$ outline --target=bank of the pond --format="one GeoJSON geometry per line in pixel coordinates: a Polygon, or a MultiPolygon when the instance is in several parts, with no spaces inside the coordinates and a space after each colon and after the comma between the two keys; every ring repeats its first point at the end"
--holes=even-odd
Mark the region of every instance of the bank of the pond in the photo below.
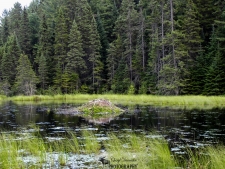
{"type": "Polygon", "coordinates": [[[131,105],[147,105],[160,106],[167,107],[165,106],[174,107],[181,107],[189,109],[194,108],[210,109],[215,107],[224,108],[225,106],[225,97],[223,96],[167,96],[145,95],[128,95],[106,94],[100,95],[94,94],[96,95],[80,94],[76,94],[72,95],[58,95],[50,96],[44,95],[24,96],[20,96],[8,97],[1,100],[8,100],[20,102],[37,102],[35,103],[42,102],[51,102],[64,101],[70,103],[84,103],[91,100],[96,99],[107,99],[116,104],[131,105]]]}
{"type": "Polygon", "coordinates": [[[143,135],[131,133],[125,133],[121,135],[109,134],[106,139],[100,140],[96,138],[95,134],[89,131],[83,131],[81,136],[78,137],[70,131],[66,137],[53,138],[49,137],[42,138],[30,133],[17,133],[13,134],[5,133],[0,135],[0,168],[4,169],[13,168],[41,168],[45,166],[49,166],[46,168],[52,168],[56,167],[59,168],[63,167],[76,168],[76,164],[71,157],[73,156],[84,155],[79,160],[83,161],[81,165],[92,166],[96,168],[100,168],[104,165],[110,165],[118,168],[121,166],[133,166],[139,169],[159,168],[164,169],[171,168],[188,168],[197,169],[201,168],[208,169],[223,169],[225,161],[225,146],[215,147],[207,147],[197,151],[187,151],[186,155],[179,158],[171,154],[167,142],[161,137],[147,137],[143,135]],[[92,160],[83,158],[85,155],[91,155],[92,160]],[[101,148],[103,144],[105,152],[101,154],[102,149],[101,148]]]}

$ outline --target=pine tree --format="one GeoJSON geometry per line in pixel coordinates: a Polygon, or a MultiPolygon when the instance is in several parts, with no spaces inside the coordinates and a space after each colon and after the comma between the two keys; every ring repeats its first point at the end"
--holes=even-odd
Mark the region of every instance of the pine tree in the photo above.
{"type": "Polygon", "coordinates": [[[2,77],[3,79],[8,81],[11,86],[13,85],[15,80],[16,74],[16,66],[17,68],[20,53],[19,48],[17,42],[16,36],[15,35],[11,35],[8,39],[7,43],[5,44],[3,57],[1,61],[1,67],[2,77]]]}
{"type": "Polygon", "coordinates": [[[218,7],[215,3],[215,0],[206,0],[208,1],[202,0],[193,0],[193,1],[196,5],[198,14],[197,16],[200,23],[201,29],[202,29],[201,36],[202,34],[202,39],[204,39],[204,40],[203,44],[205,48],[208,43],[210,38],[210,35],[212,31],[212,24],[213,24],[217,14],[216,12],[218,7]]]}
{"type": "Polygon", "coordinates": [[[82,39],[83,44],[82,47],[84,51],[85,55],[85,60],[86,64],[89,69],[85,73],[84,78],[85,76],[85,82],[82,82],[90,86],[92,92],[98,92],[100,88],[102,81],[101,75],[103,67],[103,65],[101,59],[100,51],[101,47],[100,38],[97,29],[97,24],[90,7],[87,1],[85,0],[77,0],[75,18],[76,22],[78,26],[78,30],[80,31],[82,39]]]}
{"type": "Polygon", "coordinates": [[[131,83],[129,77],[129,71],[128,66],[125,61],[124,58],[120,58],[122,59],[119,62],[119,64],[116,72],[115,74],[115,78],[114,76],[112,87],[111,87],[113,92],[116,93],[124,94],[127,93],[129,86],[130,88],[131,83]]]}
{"type": "Polygon", "coordinates": [[[69,72],[74,73],[78,75],[82,81],[82,76],[87,70],[86,64],[84,58],[85,55],[82,46],[82,42],[81,35],[75,20],[74,21],[72,27],[70,31],[69,40],[70,38],[69,43],[68,48],[69,46],[69,51],[67,54],[67,63],[66,67],[69,72]]]}
{"type": "Polygon", "coordinates": [[[123,41],[124,47],[125,45],[124,57],[126,58],[128,67],[129,67],[130,77],[130,81],[132,81],[134,77],[133,76],[133,66],[132,62],[135,49],[134,45],[132,44],[135,44],[135,39],[136,39],[135,35],[137,30],[137,11],[135,10],[135,6],[133,1],[131,0],[123,0],[121,6],[120,10],[120,14],[118,18],[117,19],[115,29],[116,32],[114,33],[118,33],[121,37],[123,41]]]}
{"type": "Polygon", "coordinates": [[[28,15],[26,8],[24,7],[22,15],[21,25],[20,30],[20,34],[18,34],[18,38],[20,47],[21,49],[26,55],[31,56],[32,53],[31,52],[32,48],[31,43],[31,31],[29,22],[28,15]]]}
{"type": "MultiPolygon", "coordinates": [[[[56,73],[59,73],[59,75],[55,75],[55,77],[61,77],[65,69],[66,64],[66,60],[68,49],[69,35],[69,31],[67,25],[67,19],[69,19],[65,17],[64,9],[65,8],[61,7],[58,12],[56,23],[55,36],[55,47],[54,45],[55,53],[55,57],[54,61],[55,65],[58,65],[56,73]]],[[[60,83],[57,83],[57,85],[55,84],[57,88],[61,88],[61,87],[60,83]]]]}
{"type": "Polygon", "coordinates": [[[18,94],[31,95],[35,94],[36,90],[36,85],[38,81],[37,77],[36,76],[34,71],[33,70],[30,62],[27,55],[21,54],[19,60],[19,64],[17,68],[17,72],[15,86],[16,91],[18,94]]]}
{"type": "Polygon", "coordinates": [[[107,63],[108,73],[108,84],[110,85],[109,88],[111,88],[113,84],[113,79],[114,81],[115,76],[119,63],[120,60],[123,59],[123,46],[122,41],[120,36],[118,35],[117,39],[111,43],[110,44],[108,51],[107,63]]]}
{"type": "Polygon", "coordinates": [[[9,25],[9,20],[8,16],[6,16],[3,21],[2,37],[2,42],[5,43],[6,43],[10,34],[9,25]]]}
{"type": "Polygon", "coordinates": [[[46,22],[46,18],[45,15],[43,15],[41,21],[39,32],[39,37],[38,52],[36,57],[36,61],[38,64],[38,72],[41,84],[41,87],[43,90],[46,89],[46,85],[48,84],[49,77],[48,79],[48,73],[50,73],[53,71],[50,71],[51,66],[48,65],[51,65],[52,61],[50,56],[51,46],[49,35],[49,32],[48,27],[46,22]]]}
{"type": "Polygon", "coordinates": [[[11,19],[10,26],[11,32],[15,32],[16,35],[19,35],[20,33],[21,26],[22,14],[23,11],[22,10],[21,4],[18,2],[16,2],[10,13],[10,21],[11,19]]]}
{"type": "Polygon", "coordinates": [[[42,90],[46,89],[47,81],[48,80],[47,77],[47,63],[46,59],[47,60],[45,56],[43,55],[42,54],[39,58],[38,64],[39,64],[38,70],[39,80],[41,84],[41,88],[42,90]]]}
{"type": "Polygon", "coordinates": [[[192,76],[191,71],[195,69],[196,69],[197,62],[196,64],[196,58],[197,58],[201,51],[201,46],[202,40],[200,36],[200,32],[201,30],[200,26],[199,21],[197,18],[197,9],[195,5],[192,0],[189,0],[185,2],[177,9],[182,11],[184,14],[179,16],[179,19],[177,19],[175,24],[177,28],[176,34],[176,38],[175,42],[176,46],[175,48],[175,52],[179,61],[178,68],[179,66],[180,85],[181,83],[180,89],[181,93],[185,94],[195,92],[193,91],[194,87],[194,82],[195,77],[192,76]],[[182,9],[185,7],[185,10],[182,9]]]}
{"type": "Polygon", "coordinates": [[[91,42],[90,49],[91,52],[88,59],[90,61],[90,65],[92,70],[92,75],[91,80],[92,78],[92,84],[93,92],[94,92],[98,93],[102,82],[102,78],[101,76],[103,68],[103,64],[101,60],[100,49],[101,47],[99,33],[98,35],[96,22],[94,18],[94,16],[91,23],[92,25],[90,37],[90,44],[91,42]]]}

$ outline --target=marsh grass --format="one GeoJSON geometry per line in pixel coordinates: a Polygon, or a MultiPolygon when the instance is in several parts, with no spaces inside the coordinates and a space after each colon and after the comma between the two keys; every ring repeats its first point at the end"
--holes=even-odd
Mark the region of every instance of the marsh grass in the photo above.
{"type": "Polygon", "coordinates": [[[107,157],[110,161],[111,164],[137,165],[137,169],[157,169],[159,168],[164,169],[180,167],[180,168],[203,169],[223,169],[225,162],[225,146],[219,146],[215,147],[211,146],[204,148],[198,151],[187,150],[187,155],[182,158],[178,158],[170,152],[167,142],[162,138],[153,138],[147,137],[143,134],[126,133],[112,134],[108,134],[110,139],[99,142],[95,136],[94,132],[83,130],[79,139],[75,133],[68,132],[68,136],[64,139],[61,139],[48,142],[44,139],[32,134],[27,133],[21,137],[21,135],[10,133],[11,134],[5,133],[0,134],[0,168],[4,169],[13,168],[23,169],[27,167],[25,163],[23,162],[21,157],[33,156],[38,158],[38,163],[32,164],[33,168],[41,168],[42,163],[51,163],[50,166],[53,166],[55,160],[57,160],[60,166],[66,166],[68,161],[68,156],[70,153],[81,154],[92,154],[90,153],[99,154],[101,145],[103,143],[107,153],[107,157]],[[47,161],[47,154],[57,154],[57,159],[53,158],[49,161],[47,161]]]}
{"type": "Polygon", "coordinates": [[[220,145],[215,147],[210,146],[208,147],[206,152],[208,153],[205,155],[208,155],[210,160],[210,164],[207,166],[211,166],[207,168],[216,169],[220,169],[225,168],[225,147],[220,145]]]}
{"type": "Polygon", "coordinates": [[[0,168],[4,169],[13,168],[18,168],[22,167],[21,161],[17,158],[19,153],[18,152],[18,148],[17,143],[14,138],[15,138],[14,135],[7,134],[2,134],[0,137],[0,168]]]}
{"type": "Polygon", "coordinates": [[[66,166],[67,160],[67,154],[61,153],[60,153],[58,157],[59,164],[62,166],[66,166]]]}
{"type": "Polygon", "coordinates": [[[164,107],[168,106],[173,107],[177,107],[189,109],[199,108],[200,109],[209,109],[217,107],[224,108],[225,106],[225,97],[223,96],[168,96],[146,95],[128,95],[110,94],[106,94],[100,95],[96,94],[92,95],[86,94],[76,94],[72,95],[66,94],[68,95],[53,95],[55,96],[45,95],[23,96],[17,96],[4,98],[4,100],[10,100],[21,103],[22,102],[31,102],[36,103],[43,102],[41,103],[48,102],[59,102],[61,101],[69,103],[84,103],[91,100],[96,99],[105,99],[109,100],[115,104],[130,105],[137,105],[135,104],[144,105],[150,105],[164,107]]]}
{"type": "Polygon", "coordinates": [[[83,142],[84,146],[84,152],[88,154],[92,153],[96,153],[99,152],[100,148],[100,145],[98,141],[97,140],[96,135],[95,137],[94,133],[91,132],[86,130],[83,130],[82,132],[82,136],[84,140],[83,142]]]}
{"type": "Polygon", "coordinates": [[[176,167],[176,163],[174,159],[171,155],[169,150],[168,145],[164,139],[150,139],[143,136],[145,135],[137,135],[133,134],[129,135],[129,134],[124,138],[120,138],[120,139],[115,135],[114,134],[110,134],[110,139],[105,145],[107,152],[109,152],[109,157],[112,161],[117,162],[119,161],[126,165],[133,164],[137,164],[139,169],[140,168],[172,168],[176,167]]]}

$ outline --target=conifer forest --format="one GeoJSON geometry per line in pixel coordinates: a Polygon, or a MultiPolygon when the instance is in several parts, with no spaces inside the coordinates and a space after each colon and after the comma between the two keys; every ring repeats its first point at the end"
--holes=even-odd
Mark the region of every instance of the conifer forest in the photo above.
{"type": "Polygon", "coordinates": [[[136,94],[181,95],[225,95],[225,1],[221,0],[33,0],[28,7],[24,7],[18,2],[10,9],[3,12],[0,19],[0,94],[9,96],[18,95],[51,94],[97,93],[136,94]]]}

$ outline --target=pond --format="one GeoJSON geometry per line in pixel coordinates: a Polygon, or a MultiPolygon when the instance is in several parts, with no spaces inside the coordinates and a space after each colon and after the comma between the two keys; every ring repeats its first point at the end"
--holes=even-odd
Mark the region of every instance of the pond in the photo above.
{"type": "MultiPolygon", "coordinates": [[[[211,144],[221,144],[225,143],[225,110],[223,109],[200,110],[196,109],[190,110],[186,109],[162,108],[151,106],[139,106],[141,105],[132,106],[118,105],[122,108],[127,110],[126,112],[112,119],[104,119],[100,122],[78,116],[64,115],[56,113],[60,110],[65,110],[69,108],[79,106],[80,104],[55,103],[49,104],[19,104],[11,102],[5,102],[0,107],[0,130],[6,132],[17,132],[19,128],[25,132],[33,132],[28,126],[34,124],[39,127],[40,130],[43,137],[50,139],[59,138],[65,134],[69,130],[79,134],[84,130],[93,131],[98,139],[101,140],[108,139],[107,134],[110,133],[130,132],[141,133],[149,137],[160,137],[162,136],[168,141],[171,152],[175,154],[185,154],[185,150],[184,147],[197,148],[211,144]]],[[[82,163],[83,166],[88,168],[89,164],[84,164],[89,160],[93,160],[93,156],[86,154],[76,156],[70,156],[72,162],[76,158],[85,159],[82,163]]],[[[92,165],[92,168],[96,168],[97,163],[92,165]]],[[[78,163],[76,163],[74,168],[78,167],[78,163]]]]}

